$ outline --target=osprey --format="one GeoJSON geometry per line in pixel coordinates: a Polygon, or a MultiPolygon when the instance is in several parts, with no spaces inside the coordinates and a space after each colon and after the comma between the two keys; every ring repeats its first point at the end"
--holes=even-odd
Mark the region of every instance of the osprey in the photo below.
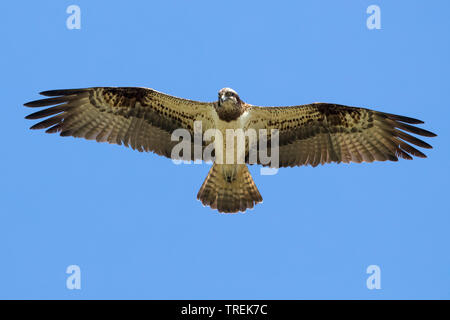
{"type": "MultiPolygon", "coordinates": [[[[48,98],[25,103],[26,107],[50,107],[28,115],[27,119],[48,118],[32,126],[31,129],[47,129],[46,133],[58,133],[62,136],[71,136],[128,146],[139,151],[150,151],[169,158],[177,142],[171,138],[175,129],[185,129],[194,136],[194,122],[200,121],[202,133],[209,129],[216,129],[222,132],[228,129],[267,129],[269,139],[273,128],[278,132],[279,167],[310,165],[314,167],[318,164],[348,162],[398,161],[398,157],[410,160],[413,156],[425,158],[424,154],[410,144],[428,149],[433,147],[408,133],[432,138],[435,134],[412,125],[424,123],[413,118],[361,108],[327,103],[320,103],[283,107],[259,107],[243,102],[235,91],[229,88],[220,89],[216,102],[201,102],[174,97],[149,88],[125,87],[95,87],[81,89],[55,90],[40,92],[48,98]]],[[[247,149],[244,163],[222,163],[214,162],[197,196],[204,205],[225,213],[242,212],[260,202],[262,198],[248,170],[249,158],[247,149]]],[[[214,144],[216,160],[218,154],[223,154],[226,146],[214,144]]],[[[195,153],[190,156],[191,160],[199,160],[195,153]]],[[[257,159],[256,164],[269,165],[257,159]]],[[[201,149],[205,149],[206,145],[202,143],[201,149]]]]}

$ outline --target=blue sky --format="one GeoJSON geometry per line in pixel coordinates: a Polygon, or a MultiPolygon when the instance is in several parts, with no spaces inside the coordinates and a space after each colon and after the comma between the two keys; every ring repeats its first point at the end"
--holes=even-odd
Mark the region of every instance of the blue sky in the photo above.
{"type": "Polygon", "coordinates": [[[225,1],[10,1],[1,3],[0,33],[3,42],[0,59],[2,96],[2,178],[0,184],[0,298],[115,299],[434,299],[450,298],[449,134],[450,12],[449,1],[225,1]],[[121,147],[27,130],[33,123],[23,118],[29,111],[21,104],[38,98],[38,91],[93,86],[146,86],[178,96],[205,101],[215,100],[220,87],[232,86],[244,101],[257,105],[292,105],[320,101],[368,107],[425,120],[424,128],[436,132],[439,137],[427,140],[435,149],[425,151],[430,158],[407,161],[281,169],[276,176],[260,176],[258,166],[250,169],[265,201],[247,214],[221,215],[201,205],[195,196],[208,172],[209,165],[174,165],[171,160],[121,147]],[[74,3],[81,8],[81,30],[66,29],[66,8],[74,3]],[[66,289],[66,267],[77,264],[81,270],[81,290],[66,289]],[[381,8],[381,30],[368,30],[366,7],[375,3],[381,8]],[[377,264],[381,271],[381,290],[368,290],[366,267],[377,264]]]}

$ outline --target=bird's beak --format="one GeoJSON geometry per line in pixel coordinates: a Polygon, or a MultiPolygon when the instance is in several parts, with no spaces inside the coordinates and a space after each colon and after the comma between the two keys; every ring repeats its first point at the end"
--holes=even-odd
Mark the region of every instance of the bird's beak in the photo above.
{"type": "Polygon", "coordinates": [[[226,100],[227,100],[227,98],[225,94],[222,94],[220,97],[220,101],[223,102],[226,100]]]}

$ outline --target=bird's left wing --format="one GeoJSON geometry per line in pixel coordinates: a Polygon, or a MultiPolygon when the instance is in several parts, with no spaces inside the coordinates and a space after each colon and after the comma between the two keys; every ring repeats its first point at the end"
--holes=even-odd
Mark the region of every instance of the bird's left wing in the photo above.
{"type": "MultiPolygon", "coordinates": [[[[210,113],[213,107],[213,103],[200,102],[180,98],[168,95],[149,88],[125,87],[94,87],[92,88],[44,91],[40,93],[51,98],[38,100],[26,103],[26,107],[49,107],[26,116],[27,119],[35,119],[48,118],[34,125],[30,129],[45,129],[49,133],[55,133],[59,132],[61,136],[72,136],[129,146],[140,151],[151,151],[170,158],[173,146],[179,141],[171,141],[171,135],[174,130],[181,128],[188,130],[191,135],[193,144],[194,128],[194,120],[202,121],[204,130],[211,126],[213,121],[210,117],[210,113]]],[[[191,152],[192,161],[195,153],[191,152]]]]}
{"type": "Polygon", "coordinates": [[[255,129],[267,129],[269,139],[271,129],[277,129],[279,133],[279,167],[307,165],[317,166],[319,164],[334,162],[338,163],[383,161],[388,160],[397,161],[399,157],[412,160],[412,156],[426,157],[423,153],[410,145],[411,144],[425,148],[432,148],[429,144],[407,133],[407,132],[426,137],[434,137],[435,133],[410,125],[424,123],[419,120],[407,117],[361,108],[325,103],[312,103],[314,104],[286,107],[264,107],[250,106],[249,111],[250,123],[249,127],[255,129]]]}

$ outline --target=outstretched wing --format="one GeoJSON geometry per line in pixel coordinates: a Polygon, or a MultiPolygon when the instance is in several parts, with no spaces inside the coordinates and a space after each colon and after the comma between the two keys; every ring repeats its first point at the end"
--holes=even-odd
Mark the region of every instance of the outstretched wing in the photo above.
{"type": "Polygon", "coordinates": [[[417,119],[360,108],[324,103],[315,103],[313,104],[289,107],[250,107],[250,127],[257,129],[269,129],[279,129],[279,167],[307,165],[317,166],[319,164],[334,162],[338,163],[383,161],[388,160],[397,161],[399,157],[412,160],[412,156],[427,157],[410,144],[424,148],[432,148],[429,144],[405,132],[433,138],[436,134],[411,125],[424,123],[417,119]]]}
{"type": "Polygon", "coordinates": [[[210,117],[210,113],[213,107],[213,103],[206,103],[183,99],[168,95],[146,88],[124,87],[95,87],[82,89],[56,90],[41,92],[41,94],[50,98],[29,102],[24,105],[30,107],[50,107],[31,114],[25,118],[34,119],[48,118],[32,126],[31,129],[45,129],[49,133],[55,133],[60,132],[60,136],[72,136],[95,140],[99,142],[106,142],[129,146],[140,151],[151,151],[170,158],[173,146],[179,141],[171,141],[171,135],[174,130],[181,128],[189,130],[192,138],[194,134],[194,120],[202,121],[204,130],[211,126],[213,121],[210,117]]]}

